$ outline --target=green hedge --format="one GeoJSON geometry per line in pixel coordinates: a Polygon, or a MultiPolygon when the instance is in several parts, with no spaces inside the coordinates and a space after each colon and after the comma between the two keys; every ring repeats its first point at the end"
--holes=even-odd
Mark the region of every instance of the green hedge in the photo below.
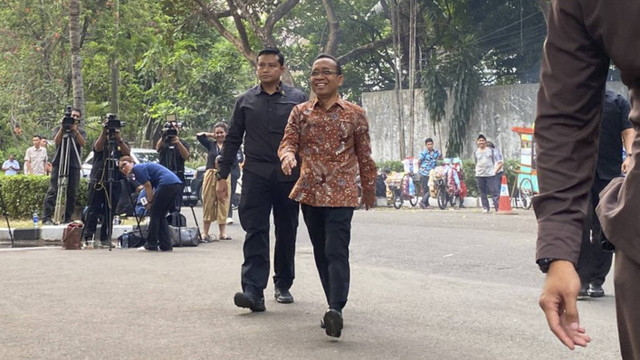
{"type": "MultiPolygon", "coordinates": [[[[40,217],[42,217],[43,202],[45,194],[50,184],[50,176],[23,175],[7,176],[0,177],[1,190],[3,197],[7,212],[10,218],[15,219],[28,219],[32,218],[33,212],[37,211],[40,217]]],[[[87,190],[88,184],[86,179],[82,179],[78,191],[77,204],[83,206],[87,204],[87,190]]]]}
{"type": "Polygon", "coordinates": [[[381,161],[376,164],[377,168],[381,171],[388,169],[389,171],[402,172],[404,171],[404,167],[401,161],[381,161]]]}

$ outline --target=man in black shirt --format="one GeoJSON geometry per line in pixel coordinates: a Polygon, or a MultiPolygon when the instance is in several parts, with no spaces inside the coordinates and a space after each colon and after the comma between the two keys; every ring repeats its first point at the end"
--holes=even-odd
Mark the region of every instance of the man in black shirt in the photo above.
{"type": "Polygon", "coordinates": [[[100,241],[102,245],[108,244],[109,238],[107,232],[108,227],[105,221],[111,218],[108,214],[114,214],[119,200],[122,189],[122,183],[123,175],[119,170],[118,165],[114,162],[122,156],[130,156],[130,149],[128,144],[121,139],[119,129],[110,136],[108,128],[103,128],[103,130],[94,144],[93,149],[94,156],[91,171],[89,177],[88,197],[89,201],[89,207],[87,211],[87,215],[85,231],[85,239],[91,238],[96,231],[98,215],[103,215],[103,225],[101,226],[100,241]],[[112,164],[105,160],[113,160],[112,164]],[[113,144],[108,143],[113,140],[113,144]],[[114,171],[107,171],[110,169],[114,171]]]}
{"type": "MultiPolygon", "coordinates": [[[[181,181],[183,185],[190,185],[185,183],[185,178],[184,174],[185,168],[185,162],[188,158],[190,154],[190,147],[188,143],[180,139],[178,135],[181,126],[175,122],[169,122],[165,127],[163,134],[156,144],[156,149],[159,154],[159,163],[176,174],[181,181]],[[167,125],[171,126],[171,130],[175,130],[175,135],[171,135],[167,136],[167,125]]],[[[174,213],[179,212],[182,204],[182,196],[178,196],[176,199],[176,205],[170,208],[170,213],[174,213]]]]}
{"type": "Polygon", "coordinates": [[[190,153],[190,148],[189,144],[180,139],[177,134],[179,131],[179,127],[174,121],[171,126],[175,129],[177,135],[167,136],[163,135],[158,141],[156,145],[156,149],[159,154],[159,163],[173,172],[178,176],[184,184],[184,178],[185,162],[188,158],[190,153]]]}
{"type": "MultiPolygon", "coordinates": [[[[75,207],[77,192],[80,180],[81,158],[82,147],[86,144],[86,132],[81,128],[79,128],[78,123],[82,115],[80,109],[72,109],[71,115],[76,121],[68,130],[69,138],[75,142],[76,147],[70,147],[67,161],[69,161],[68,181],[65,212],[63,222],[66,223],[70,222],[75,207]]],[[[55,207],[58,188],[58,181],[61,152],[61,145],[66,131],[62,124],[54,129],[54,141],[56,145],[55,156],[52,162],[52,168],[50,185],[45,195],[43,207],[43,224],[48,225],[53,224],[52,219],[55,207]]]]}
{"type": "Polygon", "coordinates": [[[635,132],[629,119],[630,103],[623,97],[607,89],[605,94],[602,117],[595,177],[590,192],[590,199],[588,215],[583,227],[582,242],[576,270],[581,280],[580,296],[603,297],[605,293],[602,286],[609,271],[612,263],[612,251],[604,251],[602,245],[608,242],[605,235],[601,230],[600,222],[595,214],[595,209],[599,202],[599,194],[609,183],[613,179],[626,172],[630,156],[622,161],[622,151],[623,145],[627,155],[631,153],[632,143],[635,137],[635,132]]]}
{"type": "Polygon", "coordinates": [[[280,79],[284,69],[284,56],[276,48],[268,48],[258,52],[256,73],[261,83],[237,97],[228,134],[224,142],[217,185],[218,199],[227,199],[228,188],[226,180],[244,136],[245,164],[243,168],[242,194],[238,210],[241,224],[246,233],[243,250],[245,259],[242,268],[242,292],[236,293],[234,299],[236,306],[258,311],[265,311],[263,290],[267,287],[270,267],[269,240],[269,218],[272,208],[276,235],[274,265],[275,299],[281,303],[291,303],[295,300],[289,291],[294,278],[294,265],[295,245],[299,208],[296,202],[287,197],[299,176],[298,168],[294,169],[294,173],[288,176],[282,172],[277,152],[291,111],[294,106],[307,100],[307,96],[299,90],[282,83],[280,79]]]}

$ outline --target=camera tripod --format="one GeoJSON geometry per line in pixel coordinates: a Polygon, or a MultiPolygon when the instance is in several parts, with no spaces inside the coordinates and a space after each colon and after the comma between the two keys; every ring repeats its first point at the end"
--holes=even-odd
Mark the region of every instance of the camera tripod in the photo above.
{"type": "Polygon", "coordinates": [[[65,214],[67,203],[67,192],[69,180],[70,160],[71,151],[70,148],[72,148],[75,155],[78,160],[78,164],[81,164],[80,157],[76,144],[75,138],[71,134],[70,129],[66,129],[61,143],[59,164],[57,181],[58,188],[57,190],[53,222],[57,224],[63,223],[65,219],[65,214]]]}
{"type": "MultiPolygon", "coordinates": [[[[94,195],[90,197],[85,222],[87,224],[95,218],[97,209],[94,208],[94,203],[100,196],[104,196],[103,208],[104,206],[102,227],[106,227],[106,237],[109,244],[109,251],[112,247],[111,240],[113,232],[113,221],[119,196],[119,192],[116,193],[114,185],[118,185],[122,180],[115,180],[117,173],[117,150],[118,152],[116,135],[114,130],[109,130],[108,139],[103,149],[103,160],[101,176],[97,183],[90,184],[96,192],[101,190],[102,194],[91,193],[94,195]]],[[[89,226],[84,226],[82,234],[84,240],[85,229],[89,226]]]]}
{"type": "Polygon", "coordinates": [[[11,229],[9,221],[8,213],[7,212],[3,194],[2,191],[2,184],[0,184],[0,207],[2,207],[2,212],[4,217],[5,217],[11,241],[11,246],[13,249],[14,245],[14,238],[11,229]]]}

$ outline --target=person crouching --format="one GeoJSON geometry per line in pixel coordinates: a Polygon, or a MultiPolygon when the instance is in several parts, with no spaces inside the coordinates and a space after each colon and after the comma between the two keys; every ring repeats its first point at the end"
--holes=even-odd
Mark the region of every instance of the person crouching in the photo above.
{"type": "Polygon", "coordinates": [[[132,158],[128,156],[122,156],[119,161],[119,169],[126,175],[133,173],[137,181],[143,184],[146,195],[147,202],[146,206],[150,218],[148,235],[144,246],[138,250],[157,251],[159,247],[160,251],[172,251],[172,244],[169,235],[169,228],[166,216],[170,209],[175,203],[177,197],[181,196],[183,185],[182,181],[172,172],[163,166],[155,163],[135,164],[132,158]]]}

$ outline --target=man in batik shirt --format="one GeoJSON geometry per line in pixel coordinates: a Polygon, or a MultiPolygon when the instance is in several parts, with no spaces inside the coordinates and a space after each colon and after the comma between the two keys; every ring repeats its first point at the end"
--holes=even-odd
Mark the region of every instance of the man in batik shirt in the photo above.
{"type": "Polygon", "coordinates": [[[333,56],[320,53],[313,65],[309,83],[317,98],[295,106],[292,111],[278,152],[283,172],[289,175],[297,165],[296,154],[301,158],[300,177],[291,191],[290,198],[301,203],[302,212],[314,250],[314,256],[329,308],[326,312],[321,323],[328,336],[339,337],[343,326],[342,310],[347,301],[350,274],[349,261],[349,247],[351,222],[354,210],[359,204],[356,177],[359,170],[362,189],[362,203],[368,209],[374,206],[376,167],[372,158],[367,118],[362,108],[340,98],[338,91],[344,80],[341,67],[333,56]]]}
{"type": "Polygon", "coordinates": [[[442,156],[440,151],[434,148],[434,143],[432,138],[426,138],[425,143],[425,149],[419,155],[419,172],[421,180],[422,198],[420,205],[421,208],[425,209],[429,207],[429,174],[431,170],[435,169],[438,160],[442,156]]]}

